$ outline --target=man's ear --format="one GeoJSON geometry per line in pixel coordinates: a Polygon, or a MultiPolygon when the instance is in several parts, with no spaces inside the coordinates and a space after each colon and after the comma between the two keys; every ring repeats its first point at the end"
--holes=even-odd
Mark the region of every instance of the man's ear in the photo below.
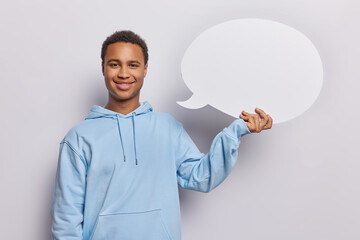
{"type": "Polygon", "coordinates": [[[144,67],[144,77],[145,77],[147,73],[148,63],[146,63],[144,67]]]}
{"type": "Polygon", "coordinates": [[[102,73],[104,76],[104,63],[102,61],[101,65],[102,73]]]}

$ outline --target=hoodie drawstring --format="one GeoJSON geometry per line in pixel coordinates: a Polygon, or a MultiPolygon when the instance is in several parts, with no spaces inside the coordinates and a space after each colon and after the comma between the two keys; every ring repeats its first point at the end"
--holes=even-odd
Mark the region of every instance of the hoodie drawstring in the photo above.
{"type": "Polygon", "coordinates": [[[124,158],[124,163],[126,160],[126,158],[124,150],[123,142],[121,132],[120,124],[119,115],[116,115],[117,117],[118,128],[120,139],[121,144],[122,148],[122,150],[124,158]]]}
{"type": "Polygon", "coordinates": [[[135,130],[135,117],[136,113],[134,111],[132,114],[133,130],[134,147],[135,155],[135,161],[137,166],[138,164],[138,162],[136,148],[136,142],[135,135],[136,137],[135,130]]]}
{"type": "MultiPolygon", "coordinates": [[[[132,114],[133,133],[134,144],[135,158],[135,164],[138,165],[138,161],[136,148],[135,129],[135,118],[136,114],[134,111],[132,114]]],[[[120,123],[119,115],[116,115],[117,117],[118,128],[120,140],[123,153],[124,157],[124,163],[126,160],[126,158],[123,143],[123,139],[122,139],[120,123]]]]}

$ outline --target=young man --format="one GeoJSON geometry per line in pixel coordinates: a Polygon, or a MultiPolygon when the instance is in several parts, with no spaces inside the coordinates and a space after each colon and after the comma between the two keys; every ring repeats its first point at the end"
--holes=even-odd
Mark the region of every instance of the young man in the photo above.
{"type": "Polygon", "coordinates": [[[214,138],[209,153],[205,154],[200,152],[181,124],[170,113],[154,112],[149,102],[139,102],[139,95],[148,68],[148,56],[146,43],[132,31],[121,31],[113,34],[104,41],[101,54],[102,62],[102,70],[108,92],[108,102],[105,107],[94,105],[85,120],[72,127],[60,143],[58,166],[53,194],[52,214],[53,216],[52,239],[62,240],[78,239],[105,240],[109,239],[144,240],[181,239],[178,185],[183,188],[207,192],[219,185],[226,177],[236,163],[241,136],[249,133],[271,128],[273,118],[256,108],[257,115],[244,112],[214,138]]]}

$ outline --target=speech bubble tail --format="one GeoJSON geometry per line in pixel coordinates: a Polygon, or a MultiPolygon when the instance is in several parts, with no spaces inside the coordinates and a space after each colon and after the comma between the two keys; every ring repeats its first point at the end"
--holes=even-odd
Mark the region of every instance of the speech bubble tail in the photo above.
{"type": "Polygon", "coordinates": [[[196,109],[201,108],[207,105],[207,103],[203,103],[202,99],[199,98],[194,95],[196,94],[193,94],[188,100],[184,101],[176,101],[180,106],[191,109],[196,109]]]}

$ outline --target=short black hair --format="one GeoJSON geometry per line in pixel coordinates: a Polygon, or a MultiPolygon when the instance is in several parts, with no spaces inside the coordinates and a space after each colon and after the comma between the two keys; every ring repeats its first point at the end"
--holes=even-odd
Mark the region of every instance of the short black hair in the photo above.
{"type": "Polygon", "coordinates": [[[117,31],[111,35],[107,37],[105,41],[103,42],[101,52],[101,57],[103,64],[105,58],[106,52],[108,45],[118,42],[123,42],[136,44],[142,48],[142,50],[144,57],[144,64],[146,65],[148,61],[149,56],[148,55],[148,49],[146,44],[144,40],[137,34],[129,30],[125,30],[121,31],[117,31]]]}

